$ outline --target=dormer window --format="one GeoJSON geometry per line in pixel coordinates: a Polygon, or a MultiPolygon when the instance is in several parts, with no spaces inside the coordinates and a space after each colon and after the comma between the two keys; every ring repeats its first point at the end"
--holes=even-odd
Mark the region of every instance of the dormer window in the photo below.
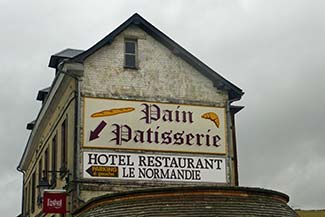
{"type": "Polygon", "coordinates": [[[136,69],[137,67],[137,40],[133,39],[126,39],[125,42],[124,59],[124,67],[127,68],[131,68],[136,69]]]}

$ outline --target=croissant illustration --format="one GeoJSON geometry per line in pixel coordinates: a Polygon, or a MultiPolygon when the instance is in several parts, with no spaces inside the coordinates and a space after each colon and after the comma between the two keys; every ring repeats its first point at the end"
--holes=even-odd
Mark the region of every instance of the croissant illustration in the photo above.
{"type": "Polygon", "coordinates": [[[209,119],[209,120],[213,121],[217,128],[219,128],[220,124],[220,122],[219,118],[217,114],[213,112],[210,112],[203,114],[201,117],[205,119],[209,119]]]}
{"type": "Polygon", "coordinates": [[[105,110],[91,114],[91,116],[92,118],[101,117],[111,116],[119,114],[124,113],[130,112],[135,110],[136,109],[131,107],[127,107],[125,108],[116,108],[108,110],[105,110]]]}

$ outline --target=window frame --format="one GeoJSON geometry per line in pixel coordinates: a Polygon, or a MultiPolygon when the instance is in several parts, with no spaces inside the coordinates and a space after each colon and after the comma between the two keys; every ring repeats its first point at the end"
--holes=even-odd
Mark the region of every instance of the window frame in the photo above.
{"type": "Polygon", "coordinates": [[[44,175],[47,181],[48,179],[49,181],[49,174],[48,176],[49,170],[49,148],[47,147],[44,153],[44,175]]]}
{"type": "Polygon", "coordinates": [[[38,178],[38,183],[40,184],[41,181],[43,177],[43,170],[42,172],[43,166],[43,159],[41,156],[38,163],[38,175],[39,173],[38,178]]]}
{"type": "MultiPolygon", "coordinates": [[[[43,158],[42,155],[39,159],[38,164],[38,185],[40,185],[43,178],[45,178],[43,168],[43,158]]],[[[39,196],[37,196],[37,205],[40,206],[41,204],[40,199],[39,201],[39,196]]],[[[38,195],[40,195],[40,189],[38,189],[38,195]]],[[[37,189],[37,186],[36,187],[37,189]]]]}
{"type": "Polygon", "coordinates": [[[124,68],[133,69],[138,69],[138,40],[134,38],[126,38],[124,41],[124,53],[123,51],[124,57],[124,68]],[[133,43],[134,45],[134,53],[130,53],[126,51],[126,44],[129,43],[133,43]],[[126,62],[126,57],[129,56],[133,56],[134,58],[134,65],[127,65],[126,62]]]}
{"type": "Polygon", "coordinates": [[[65,176],[68,164],[68,158],[67,160],[68,154],[67,155],[68,150],[68,145],[67,147],[68,139],[68,118],[65,118],[61,125],[61,161],[60,174],[61,178],[65,176]]]}
{"type": "Polygon", "coordinates": [[[36,178],[35,171],[34,171],[31,178],[32,179],[31,182],[31,213],[34,213],[35,211],[36,206],[34,205],[36,205],[35,201],[36,203],[35,199],[36,201],[36,178]]]}
{"type": "Polygon", "coordinates": [[[57,163],[57,152],[58,148],[57,139],[57,135],[56,133],[52,139],[51,154],[51,172],[52,170],[51,177],[51,181],[50,183],[52,188],[55,188],[56,184],[56,179],[57,163]]]}
{"type": "Polygon", "coordinates": [[[24,210],[26,215],[29,215],[30,209],[30,182],[28,182],[25,187],[25,196],[24,200],[25,204],[25,208],[24,210]]]}

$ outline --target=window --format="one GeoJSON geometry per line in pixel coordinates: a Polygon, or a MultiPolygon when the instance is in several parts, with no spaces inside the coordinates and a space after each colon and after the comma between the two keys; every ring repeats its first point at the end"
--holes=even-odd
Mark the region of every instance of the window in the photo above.
{"type": "MultiPolygon", "coordinates": [[[[42,158],[40,158],[38,164],[38,184],[39,186],[45,174],[43,173],[42,168],[43,170],[42,165],[43,161],[42,158]]],[[[40,205],[41,205],[40,199],[38,196],[37,200],[37,204],[40,205]]],[[[38,189],[38,195],[40,195],[40,189],[38,189]]]]}
{"type": "Polygon", "coordinates": [[[42,168],[42,158],[40,158],[38,165],[38,183],[40,184],[42,177],[43,179],[42,168]]]}
{"type": "Polygon", "coordinates": [[[137,42],[136,40],[126,39],[125,42],[124,59],[124,67],[129,68],[137,68],[137,42]]]}
{"type": "Polygon", "coordinates": [[[27,196],[28,194],[27,199],[28,199],[27,204],[28,204],[27,207],[27,212],[30,213],[31,207],[31,200],[30,202],[31,196],[31,183],[29,180],[28,185],[28,191],[27,196]]]}
{"type": "Polygon", "coordinates": [[[29,209],[30,211],[29,207],[29,203],[30,199],[29,201],[30,196],[29,189],[29,184],[28,182],[25,188],[25,195],[24,200],[25,208],[24,210],[26,215],[30,214],[29,213],[29,209]]]}
{"type": "Polygon", "coordinates": [[[65,119],[62,124],[61,127],[61,166],[60,171],[61,169],[61,175],[64,175],[64,171],[66,170],[67,166],[67,119],[65,119]]]}
{"type": "Polygon", "coordinates": [[[36,189],[36,185],[35,180],[36,182],[35,171],[32,176],[31,189],[30,188],[31,192],[31,212],[33,213],[35,210],[35,201],[36,189]]]}
{"type": "Polygon", "coordinates": [[[52,160],[51,166],[52,174],[52,178],[51,183],[54,187],[56,183],[56,172],[55,172],[57,169],[57,136],[55,135],[52,140],[52,149],[51,151],[52,157],[51,161],[52,160]]]}
{"type": "Polygon", "coordinates": [[[45,155],[44,159],[45,163],[44,168],[45,172],[44,170],[44,175],[48,181],[49,166],[49,156],[48,147],[45,151],[45,155]]]}

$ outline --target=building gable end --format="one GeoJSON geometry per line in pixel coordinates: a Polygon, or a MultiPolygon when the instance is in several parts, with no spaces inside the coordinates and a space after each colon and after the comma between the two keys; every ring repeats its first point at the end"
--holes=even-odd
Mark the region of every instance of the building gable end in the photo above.
{"type": "Polygon", "coordinates": [[[244,94],[242,90],[224,78],[216,72],[202,62],[197,58],[183,48],[174,41],[143,18],[138,14],[136,13],[118,27],[108,35],[93,46],[87,50],[81,53],[70,59],[71,62],[82,62],[101,48],[112,43],[117,36],[130,26],[134,25],[140,28],[173,52],[173,53],[181,58],[205,76],[212,81],[215,87],[221,90],[226,90],[229,94],[229,100],[239,100],[243,94],[244,94]]]}

